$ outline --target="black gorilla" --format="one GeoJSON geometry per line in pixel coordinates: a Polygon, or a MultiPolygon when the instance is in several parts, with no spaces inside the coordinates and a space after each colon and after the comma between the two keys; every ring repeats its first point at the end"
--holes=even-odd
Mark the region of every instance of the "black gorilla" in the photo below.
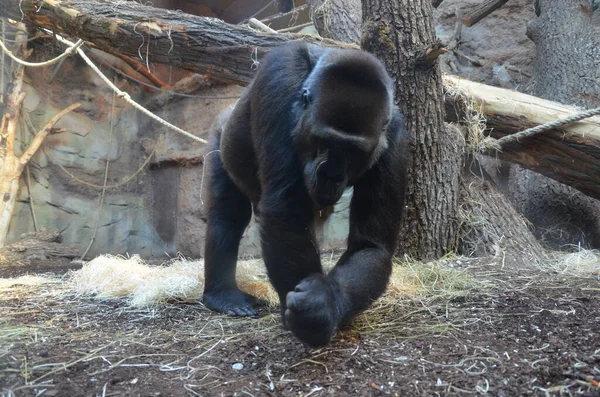
{"type": "Polygon", "coordinates": [[[405,178],[407,136],[401,114],[393,102],[392,82],[382,64],[369,53],[355,50],[331,49],[295,43],[278,47],[263,59],[255,78],[235,106],[220,116],[215,125],[211,152],[206,158],[209,171],[204,303],[210,309],[232,315],[253,315],[256,299],[238,289],[235,279],[238,248],[242,235],[250,220],[253,207],[260,217],[262,249],[269,277],[280,298],[283,323],[297,338],[311,346],[325,346],[339,327],[368,306],[383,293],[388,283],[402,215],[405,178]],[[324,274],[314,236],[315,220],[320,211],[337,203],[345,189],[354,186],[350,215],[350,227],[347,250],[329,274],[324,274]]]}

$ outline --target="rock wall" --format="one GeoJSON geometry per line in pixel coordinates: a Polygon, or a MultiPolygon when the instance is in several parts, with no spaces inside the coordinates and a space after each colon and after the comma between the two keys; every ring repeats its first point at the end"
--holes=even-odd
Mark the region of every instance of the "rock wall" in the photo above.
{"type": "MultiPolygon", "coordinates": [[[[462,26],[460,40],[455,49],[441,56],[441,67],[444,72],[454,74],[475,81],[525,92],[529,90],[530,80],[533,74],[533,67],[535,55],[535,46],[526,35],[527,23],[535,17],[533,5],[531,0],[511,0],[472,27],[462,26]]],[[[482,0],[445,0],[434,12],[436,23],[436,34],[443,42],[450,42],[456,31],[456,21],[459,14],[466,15],[476,5],[480,4],[482,0]]]]}

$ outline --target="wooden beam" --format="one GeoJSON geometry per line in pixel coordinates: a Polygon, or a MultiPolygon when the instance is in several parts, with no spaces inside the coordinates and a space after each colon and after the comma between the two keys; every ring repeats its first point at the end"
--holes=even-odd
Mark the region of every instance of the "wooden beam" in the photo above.
{"type": "MultiPolygon", "coordinates": [[[[490,153],[504,160],[510,161],[571,186],[592,197],[600,199],[600,117],[592,117],[555,130],[545,132],[506,145],[501,152],[490,153]]],[[[576,108],[507,89],[500,88],[474,82],[454,76],[446,75],[444,79],[446,114],[447,121],[460,121],[465,119],[467,108],[474,113],[480,113],[485,120],[487,134],[496,139],[542,124],[562,118],[578,112],[576,108]]]]}

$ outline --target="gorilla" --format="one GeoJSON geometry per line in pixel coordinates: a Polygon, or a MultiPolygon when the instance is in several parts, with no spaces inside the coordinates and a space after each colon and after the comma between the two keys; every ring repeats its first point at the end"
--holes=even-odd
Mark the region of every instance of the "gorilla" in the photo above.
{"type": "Polygon", "coordinates": [[[207,231],[205,243],[205,284],[203,303],[208,309],[234,316],[255,316],[256,298],[239,290],[235,278],[239,243],[254,211],[259,217],[261,247],[269,278],[280,299],[282,322],[299,340],[312,347],[326,346],[336,331],[365,309],[385,291],[391,272],[403,209],[407,151],[407,135],[402,114],[393,102],[393,84],[382,63],[369,53],[357,50],[325,48],[303,43],[293,43],[278,47],[265,56],[254,79],[233,108],[221,114],[213,128],[207,159],[207,231]],[[315,227],[319,213],[333,206],[349,186],[354,188],[350,211],[350,226],[346,250],[329,274],[323,272],[315,237],[315,227]]]}

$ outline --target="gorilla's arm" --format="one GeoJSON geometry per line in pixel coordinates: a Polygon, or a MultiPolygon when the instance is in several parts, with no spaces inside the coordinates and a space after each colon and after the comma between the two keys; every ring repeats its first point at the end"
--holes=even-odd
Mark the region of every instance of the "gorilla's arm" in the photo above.
{"type": "Polygon", "coordinates": [[[282,182],[282,186],[267,186],[260,204],[260,229],[263,255],[268,274],[276,291],[279,295],[282,303],[282,310],[285,310],[285,298],[287,293],[293,290],[298,283],[312,273],[322,273],[319,253],[313,239],[311,231],[312,211],[310,200],[305,191],[298,182],[282,182]]]}
{"type": "Polygon", "coordinates": [[[349,306],[342,320],[349,320],[353,315],[366,308],[385,291],[392,268],[392,258],[396,249],[400,223],[403,211],[406,162],[408,141],[403,119],[403,117],[396,111],[392,122],[388,129],[389,148],[372,168],[355,183],[350,212],[350,228],[347,250],[329,274],[330,278],[336,282],[346,296],[349,306]]]}

